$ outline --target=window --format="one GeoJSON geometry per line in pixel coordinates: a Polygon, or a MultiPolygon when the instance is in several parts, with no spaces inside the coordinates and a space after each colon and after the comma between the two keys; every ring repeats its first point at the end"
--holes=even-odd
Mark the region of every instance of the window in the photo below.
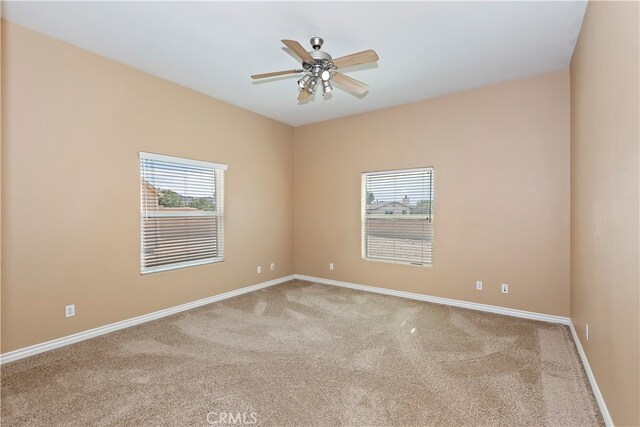
{"type": "Polygon", "coordinates": [[[216,262],[223,261],[224,182],[225,165],[140,152],[141,215],[141,273],[148,273],[216,262]]]}
{"type": "Polygon", "coordinates": [[[362,257],[369,260],[403,263],[415,265],[432,265],[433,258],[433,167],[413,169],[362,173],[362,257]]]}

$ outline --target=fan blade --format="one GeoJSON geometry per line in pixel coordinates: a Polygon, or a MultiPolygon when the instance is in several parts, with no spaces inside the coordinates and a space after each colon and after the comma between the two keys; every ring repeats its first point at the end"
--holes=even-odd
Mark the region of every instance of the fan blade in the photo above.
{"type": "Polygon", "coordinates": [[[353,91],[360,95],[366,93],[368,90],[368,85],[365,84],[359,81],[349,77],[343,74],[337,72],[333,75],[332,79],[335,83],[344,86],[344,87],[353,91]]]}
{"type": "Polygon", "coordinates": [[[362,64],[372,62],[376,62],[379,58],[376,52],[372,50],[366,50],[364,51],[344,56],[333,60],[334,65],[338,68],[343,68],[362,64]]]}
{"type": "Polygon", "coordinates": [[[304,88],[303,87],[300,91],[298,98],[299,103],[300,102],[303,102],[307,100],[310,96],[310,95],[306,89],[304,88]]]}
{"type": "Polygon", "coordinates": [[[308,53],[300,43],[294,40],[287,40],[285,39],[280,41],[284,44],[294,52],[303,62],[306,61],[313,63],[315,61],[312,56],[308,53]]]}
{"type": "Polygon", "coordinates": [[[293,69],[291,70],[281,71],[252,75],[251,78],[254,79],[259,79],[272,77],[291,74],[295,74],[303,72],[303,70],[301,69],[293,69]]]}

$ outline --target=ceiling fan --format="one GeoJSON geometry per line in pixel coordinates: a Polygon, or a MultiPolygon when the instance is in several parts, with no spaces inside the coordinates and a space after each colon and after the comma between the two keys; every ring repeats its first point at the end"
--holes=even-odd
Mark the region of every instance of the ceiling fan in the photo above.
{"type": "Polygon", "coordinates": [[[298,101],[305,101],[315,92],[319,82],[322,86],[323,94],[327,94],[333,90],[331,82],[338,84],[360,95],[367,92],[368,86],[335,70],[376,61],[380,58],[374,50],[367,50],[333,59],[328,53],[320,50],[325,41],[320,37],[313,37],[310,41],[313,51],[306,51],[300,43],[294,40],[281,40],[284,44],[300,58],[303,68],[252,75],[251,79],[260,79],[292,74],[306,73],[298,81],[298,85],[301,89],[298,97],[298,101]]]}

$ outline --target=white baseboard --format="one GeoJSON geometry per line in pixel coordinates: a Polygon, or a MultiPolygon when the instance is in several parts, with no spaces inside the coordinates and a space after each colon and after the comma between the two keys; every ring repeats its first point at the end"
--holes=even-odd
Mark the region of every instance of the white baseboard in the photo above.
{"type": "Polygon", "coordinates": [[[569,325],[576,346],[591,386],[594,395],[606,425],[611,427],[615,426],[606,405],[602,394],[598,386],[594,375],[591,369],[587,358],[573,323],[569,325]]]}
{"type": "Polygon", "coordinates": [[[301,280],[365,291],[428,302],[470,309],[522,318],[569,325],[571,324],[570,318],[520,310],[453,299],[432,296],[428,295],[371,286],[309,276],[296,274],[295,278],[301,280]]]}
{"type": "Polygon", "coordinates": [[[181,312],[218,301],[237,296],[288,281],[293,280],[295,275],[287,276],[238,289],[169,308],[92,329],[31,346],[5,353],[0,356],[0,364],[11,362],[37,354],[75,343],[122,329],[157,319],[181,312]]]}

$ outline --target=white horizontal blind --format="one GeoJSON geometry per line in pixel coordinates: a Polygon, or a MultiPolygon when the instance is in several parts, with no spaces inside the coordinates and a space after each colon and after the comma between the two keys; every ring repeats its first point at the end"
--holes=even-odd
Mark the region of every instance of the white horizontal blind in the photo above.
{"type": "Polygon", "coordinates": [[[224,235],[224,172],[226,165],[184,159],[147,153],[140,153],[141,217],[141,273],[148,273],[214,262],[223,261],[224,235]]]}
{"type": "Polygon", "coordinates": [[[362,254],[365,259],[414,264],[415,265],[431,265],[433,261],[433,203],[434,199],[433,186],[433,168],[420,168],[415,169],[362,173],[362,229],[363,237],[362,254]]]}

